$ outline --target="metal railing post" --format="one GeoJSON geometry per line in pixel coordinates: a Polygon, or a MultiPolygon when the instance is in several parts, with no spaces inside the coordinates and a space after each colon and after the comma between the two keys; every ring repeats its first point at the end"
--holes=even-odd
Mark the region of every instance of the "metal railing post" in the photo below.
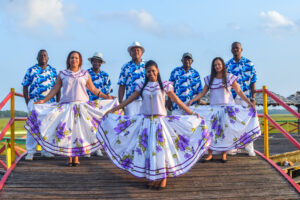
{"type": "Polygon", "coordinates": [[[269,141],[268,124],[268,120],[266,116],[268,115],[268,110],[267,99],[267,95],[265,91],[268,88],[265,86],[263,86],[263,104],[264,120],[264,152],[266,157],[269,158],[269,141]]]}
{"type": "Polygon", "coordinates": [[[15,161],[15,121],[14,123],[15,115],[15,89],[13,88],[11,88],[12,95],[11,98],[11,103],[10,116],[12,120],[13,118],[13,123],[11,124],[10,131],[11,132],[10,139],[11,156],[11,161],[10,165],[11,164],[15,161]]]}
{"type": "Polygon", "coordinates": [[[6,149],[6,161],[7,171],[9,169],[12,163],[11,160],[11,151],[12,153],[11,147],[7,139],[5,143],[6,149]]]}

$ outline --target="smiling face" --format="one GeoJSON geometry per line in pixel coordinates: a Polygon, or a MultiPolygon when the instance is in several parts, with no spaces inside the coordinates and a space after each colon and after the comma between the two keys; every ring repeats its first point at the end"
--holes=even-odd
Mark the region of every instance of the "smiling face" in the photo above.
{"type": "Polygon", "coordinates": [[[143,52],[141,48],[139,47],[134,47],[132,48],[131,48],[130,52],[130,56],[131,56],[133,60],[140,60],[143,54],[143,52]]]}
{"type": "Polygon", "coordinates": [[[80,62],[80,57],[78,53],[72,53],[70,57],[69,62],[71,68],[77,68],[75,69],[79,68],[80,62]]]}
{"type": "Polygon", "coordinates": [[[149,80],[149,81],[154,82],[158,81],[157,80],[157,78],[159,71],[156,67],[157,66],[153,65],[151,66],[146,68],[146,75],[149,80]]]}
{"type": "Polygon", "coordinates": [[[193,59],[187,56],[183,58],[182,61],[184,67],[189,69],[191,66],[193,62],[193,59]]]}
{"type": "Polygon", "coordinates": [[[102,60],[93,58],[91,61],[91,63],[94,69],[99,69],[102,63],[102,60]]]}
{"type": "Polygon", "coordinates": [[[48,55],[46,51],[40,51],[37,58],[38,62],[39,65],[42,66],[46,65],[48,62],[48,55]]]}
{"type": "Polygon", "coordinates": [[[222,60],[216,59],[214,62],[214,67],[217,73],[221,73],[224,67],[221,61],[222,60]]]}
{"type": "Polygon", "coordinates": [[[232,45],[231,51],[234,57],[241,57],[242,52],[243,50],[241,44],[238,42],[234,42],[232,45]]]}

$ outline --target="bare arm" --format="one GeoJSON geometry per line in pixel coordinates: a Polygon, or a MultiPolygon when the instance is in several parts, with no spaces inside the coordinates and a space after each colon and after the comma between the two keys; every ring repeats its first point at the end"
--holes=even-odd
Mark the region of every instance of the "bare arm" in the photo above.
{"type": "Polygon", "coordinates": [[[206,84],[205,85],[202,91],[198,94],[197,95],[197,96],[188,102],[187,105],[189,106],[194,102],[199,100],[203,97],[204,97],[206,93],[207,93],[209,88],[208,87],[206,84]]]}
{"type": "Polygon", "coordinates": [[[166,103],[166,105],[169,111],[170,110],[171,111],[173,107],[172,104],[172,102],[170,98],[169,97],[166,103]]]}
{"type": "Polygon", "coordinates": [[[29,99],[28,90],[28,86],[23,86],[23,94],[25,101],[26,105],[28,105],[29,99]]]}
{"type": "Polygon", "coordinates": [[[140,94],[140,92],[136,91],[130,96],[130,97],[118,105],[118,106],[113,108],[106,113],[113,113],[118,110],[123,108],[133,101],[137,99],[140,94]]]}
{"type": "Polygon", "coordinates": [[[251,93],[251,98],[254,99],[250,101],[253,102],[255,101],[256,91],[256,87],[255,83],[251,83],[250,85],[251,93]]]}
{"type": "Polygon", "coordinates": [[[56,95],[56,102],[59,102],[61,97],[61,90],[59,90],[56,95]]]}
{"type": "Polygon", "coordinates": [[[47,102],[57,94],[60,90],[62,86],[62,81],[60,77],[58,76],[57,80],[53,88],[43,100],[38,100],[40,101],[35,102],[35,104],[42,104],[47,102]]]}
{"type": "Polygon", "coordinates": [[[112,99],[115,97],[107,95],[103,93],[95,87],[92,81],[90,75],[86,84],[86,86],[94,95],[104,99],[112,99]]]}
{"type": "Polygon", "coordinates": [[[122,103],[125,92],[125,85],[120,85],[119,88],[118,93],[119,103],[122,103]]]}
{"type": "Polygon", "coordinates": [[[255,105],[250,102],[249,99],[248,99],[240,88],[239,84],[235,81],[234,81],[232,85],[232,87],[235,91],[237,94],[238,95],[250,106],[254,108],[255,108],[255,105]]]}
{"type": "Polygon", "coordinates": [[[191,111],[177,96],[173,91],[170,91],[167,93],[170,99],[174,102],[183,110],[187,113],[191,115],[195,114],[199,119],[199,115],[191,111]]]}

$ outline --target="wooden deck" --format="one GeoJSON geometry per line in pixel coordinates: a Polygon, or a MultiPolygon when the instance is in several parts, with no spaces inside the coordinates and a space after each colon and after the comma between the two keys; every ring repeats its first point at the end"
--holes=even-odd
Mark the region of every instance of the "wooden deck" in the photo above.
{"type": "Polygon", "coordinates": [[[0,199],[105,199],[300,199],[299,195],[282,176],[260,157],[249,157],[240,153],[238,156],[228,156],[228,162],[224,164],[218,161],[206,163],[197,163],[193,169],[185,175],[172,179],[168,179],[167,188],[161,191],[149,190],[145,188],[146,181],[142,179],[138,179],[132,176],[128,173],[116,168],[106,156],[102,157],[81,158],[81,165],[78,167],[65,167],[66,158],[58,157],[54,159],[45,159],[37,157],[34,161],[21,161],[9,178],[5,186],[0,195],[0,199]]]}

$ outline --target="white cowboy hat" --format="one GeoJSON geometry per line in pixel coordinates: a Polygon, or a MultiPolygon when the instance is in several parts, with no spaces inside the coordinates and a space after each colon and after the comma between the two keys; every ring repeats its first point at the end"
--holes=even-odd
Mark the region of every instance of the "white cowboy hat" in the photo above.
{"type": "Polygon", "coordinates": [[[135,47],[137,47],[141,48],[143,53],[145,52],[145,51],[144,47],[139,43],[140,42],[134,41],[131,46],[130,45],[127,49],[130,55],[131,51],[131,49],[135,47]]]}
{"type": "Polygon", "coordinates": [[[96,59],[101,60],[103,64],[106,63],[103,59],[103,57],[102,53],[98,52],[95,52],[93,56],[93,57],[88,58],[89,61],[93,60],[91,59],[96,59]]]}

